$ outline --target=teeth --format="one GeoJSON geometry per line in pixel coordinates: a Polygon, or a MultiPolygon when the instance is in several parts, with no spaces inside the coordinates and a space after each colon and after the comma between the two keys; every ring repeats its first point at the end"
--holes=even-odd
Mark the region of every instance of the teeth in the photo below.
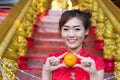
{"type": "Polygon", "coordinates": [[[73,44],[74,43],[76,42],[76,39],[68,39],[69,43],[73,44]]]}
{"type": "Polygon", "coordinates": [[[75,40],[68,40],[71,41],[77,41],[75,40]]]}

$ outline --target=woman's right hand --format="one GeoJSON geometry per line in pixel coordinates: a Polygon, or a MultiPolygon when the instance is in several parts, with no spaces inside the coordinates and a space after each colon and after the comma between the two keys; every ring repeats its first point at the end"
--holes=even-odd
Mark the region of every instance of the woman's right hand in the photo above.
{"type": "Polygon", "coordinates": [[[89,57],[85,57],[78,55],[74,53],[77,57],[78,58],[80,59],[81,63],[79,64],[75,64],[74,67],[79,67],[83,69],[89,73],[93,73],[92,74],[97,72],[96,67],[95,61],[91,58],[89,57]]]}
{"type": "Polygon", "coordinates": [[[63,58],[65,54],[68,54],[66,53],[63,54],[58,57],[52,56],[53,57],[48,57],[46,61],[46,63],[44,67],[44,68],[47,72],[51,72],[61,67],[67,67],[64,63],[60,63],[60,59],[62,59],[63,58]]]}

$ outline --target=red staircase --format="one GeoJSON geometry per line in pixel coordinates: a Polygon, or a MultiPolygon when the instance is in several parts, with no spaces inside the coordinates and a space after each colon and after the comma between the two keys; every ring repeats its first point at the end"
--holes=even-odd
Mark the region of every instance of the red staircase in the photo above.
{"type": "MultiPolygon", "coordinates": [[[[48,11],[47,15],[44,15],[44,16],[41,14],[38,15],[38,19],[37,23],[33,25],[34,29],[33,30],[34,34],[33,32],[33,37],[27,39],[28,43],[28,50],[26,56],[21,56],[18,62],[19,68],[19,69],[23,70],[28,73],[31,74],[35,75],[36,76],[41,77],[41,73],[43,64],[46,57],[49,53],[57,52],[58,51],[62,51],[63,47],[64,49],[65,47],[64,43],[60,36],[58,29],[58,23],[60,16],[61,15],[63,11],[57,11],[51,10],[49,11],[48,11]]],[[[96,26],[92,26],[90,31],[89,35],[85,41],[86,45],[87,45],[87,49],[92,53],[96,55],[102,56],[103,54],[102,55],[103,47],[103,41],[101,40],[96,40],[96,26]]],[[[40,79],[36,79],[32,76],[27,76],[21,71],[18,72],[18,78],[19,76],[20,80],[25,80],[29,79],[30,80],[38,80],[40,79]]]]}
{"type": "MultiPolygon", "coordinates": [[[[46,57],[49,53],[57,52],[58,51],[62,51],[63,48],[65,48],[63,41],[60,36],[58,29],[58,23],[60,16],[62,13],[62,11],[55,11],[50,10],[47,15],[44,15],[44,16],[41,14],[38,15],[37,23],[33,25],[34,29],[33,30],[33,37],[31,38],[27,38],[28,44],[28,50],[26,56],[21,56],[19,60],[18,61],[19,69],[24,71],[28,73],[29,74],[35,75],[36,76],[41,77],[41,73],[43,64],[46,57]],[[53,13],[55,14],[52,14],[53,13]]],[[[25,75],[22,71],[18,71],[18,76],[20,79],[21,80],[28,80],[26,79],[33,80],[38,80],[40,79],[34,78],[35,77],[29,75],[25,75]]]]}

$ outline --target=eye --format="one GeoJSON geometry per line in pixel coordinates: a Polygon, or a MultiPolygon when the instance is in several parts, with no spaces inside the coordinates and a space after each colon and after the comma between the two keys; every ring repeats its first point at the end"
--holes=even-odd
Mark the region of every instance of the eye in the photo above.
{"type": "Polygon", "coordinates": [[[63,28],[63,31],[68,31],[70,29],[66,28],[63,28]]]}
{"type": "Polygon", "coordinates": [[[80,31],[82,29],[79,28],[75,28],[76,31],[80,31]]]}

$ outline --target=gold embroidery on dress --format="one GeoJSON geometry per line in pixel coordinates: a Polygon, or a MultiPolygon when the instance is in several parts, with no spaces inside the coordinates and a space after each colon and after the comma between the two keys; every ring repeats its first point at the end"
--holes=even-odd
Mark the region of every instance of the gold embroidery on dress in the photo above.
{"type": "Polygon", "coordinates": [[[75,80],[75,72],[71,72],[71,74],[70,78],[73,80],[75,80]]]}

